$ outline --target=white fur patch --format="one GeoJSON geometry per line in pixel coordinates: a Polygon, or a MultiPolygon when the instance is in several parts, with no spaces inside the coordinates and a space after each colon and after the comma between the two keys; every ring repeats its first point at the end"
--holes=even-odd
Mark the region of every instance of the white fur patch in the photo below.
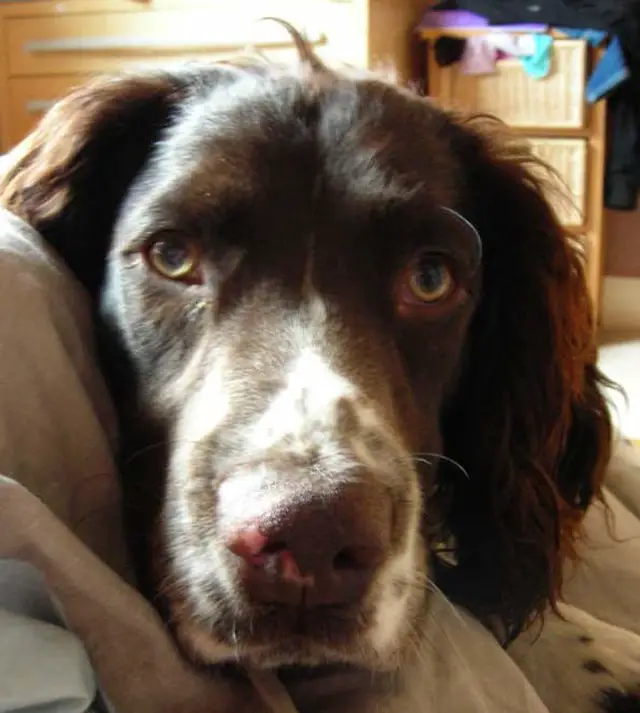
{"type": "Polygon", "coordinates": [[[411,522],[408,527],[408,538],[404,551],[393,559],[386,568],[382,576],[383,581],[382,592],[376,608],[375,620],[369,635],[371,645],[377,654],[382,658],[387,658],[389,652],[397,648],[398,638],[403,630],[403,625],[407,618],[407,609],[411,593],[415,588],[411,586],[416,568],[417,546],[417,526],[415,522],[411,522]],[[399,595],[395,589],[394,584],[397,580],[409,583],[399,595]]]}
{"type": "Polygon", "coordinates": [[[264,488],[264,475],[260,468],[237,474],[232,478],[223,480],[217,491],[219,519],[219,526],[224,531],[230,531],[239,523],[246,523],[254,519],[258,519],[277,505],[281,497],[277,490],[264,488]],[[260,497],[256,497],[259,492],[260,497]]]}
{"type": "Polygon", "coordinates": [[[356,390],[352,384],[333,370],[330,364],[311,347],[304,347],[286,378],[286,385],[275,397],[253,428],[248,439],[252,447],[259,450],[267,450],[287,438],[295,450],[296,442],[301,449],[308,448],[308,437],[310,429],[332,428],[336,421],[336,405],[343,398],[354,397],[356,390]]]}
{"type": "MultiPolygon", "coordinates": [[[[229,412],[230,405],[230,394],[227,386],[226,371],[228,362],[226,358],[219,357],[213,367],[207,371],[204,381],[197,389],[188,409],[184,410],[183,418],[179,424],[176,436],[179,440],[183,434],[188,434],[189,441],[196,442],[202,440],[214,432],[223,421],[229,412]]],[[[184,393],[180,390],[181,384],[176,384],[176,393],[184,393]]],[[[184,379],[188,378],[188,370],[185,371],[184,379]]]]}

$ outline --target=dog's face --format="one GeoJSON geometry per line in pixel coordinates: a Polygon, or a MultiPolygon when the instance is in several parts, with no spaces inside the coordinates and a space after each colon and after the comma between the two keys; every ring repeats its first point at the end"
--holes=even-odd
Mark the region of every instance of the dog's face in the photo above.
{"type": "Polygon", "coordinates": [[[165,588],[180,635],[199,657],[213,659],[245,656],[273,664],[346,660],[383,665],[395,662],[404,632],[413,626],[426,592],[427,561],[423,536],[424,495],[434,490],[434,462],[443,450],[439,422],[443,401],[456,373],[480,278],[480,243],[474,229],[451,211],[456,193],[434,165],[457,170],[448,150],[430,135],[435,112],[416,97],[398,92],[385,99],[385,86],[372,82],[336,82],[325,88],[286,73],[269,79],[247,74],[232,90],[216,88],[187,102],[137,178],[122,206],[109,253],[104,303],[108,317],[133,357],[145,408],[170,425],[170,450],[162,528],[168,556],[165,588]]]}
{"type": "Polygon", "coordinates": [[[596,385],[589,312],[579,255],[555,219],[523,160],[474,127],[379,79],[342,76],[304,65],[295,69],[214,67],[169,76],[128,79],[81,89],[53,112],[21,149],[1,188],[3,202],[39,228],[93,292],[133,376],[135,416],[160,425],[168,456],[155,476],[163,501],[154,525],[156,586],[166,599],[177,635],[194,659],[211,663],[239,658],[267,666],[348,662],[378,669],[398,666],[425,614],[431,577],[480,616],[497,618],[507,633],[556,596],[560,558],[569,548],[581,511],[599,487],[608,444],[608,419],[596,385]],[[457,544],[458,567],[442,570],[428,554],[434,542],[451,536],[457,544]]]}

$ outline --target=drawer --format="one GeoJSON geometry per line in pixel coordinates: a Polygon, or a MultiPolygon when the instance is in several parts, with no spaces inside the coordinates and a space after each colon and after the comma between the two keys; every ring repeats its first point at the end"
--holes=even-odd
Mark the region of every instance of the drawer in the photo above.
{"type": "MultiPolygon", "coordinates": [[[[293,43],[285,29],[273,22],[252,22],[266,13],[253,5],[255,17],[249,14],[245,4],[227,3],[223,12],[208,10],[125,12],[10,18],[5,21],[9,76],[36,76],[114,71],[135,66],[158,65],[198,58],[217,57],[242,50],[250,44],[268,52],[292,51],[293,43]]],[[[324,45],[327,39],[320,29],[307,27],[294,12],[285,16],[306,32],[313,45],[324,45]]]]}
{"type": "Polygon", "coordinates": [[[579,226],[583,224],[586,207],[587,169],[587,141],[583,139],[543,138],[527,138],[533,153],[550,165],[560,176],[551,176],[552,185],[555,181],[554,190],[549,194],[549,199],[556,211],[557,216],[564,225],[571,226],[579,226]]]}
{"type": "Polygon", "coordinates": [[[55,101],[63,96],[86,79],[80,75],[64,76],[23,78],[14,78],[7,81],[7,124],[4,128],[4,147],[11,148],[29,133],[47,110],[52,106],[55,101]]]}
{"type": "Polygon", "coordinates": [[[526,128],[580,128],[584,126],[585,116],[584,88],[587,56],[586,43],[581,40],[556,40],[553,45],[552,68],[549,75],[542,79],[533,79],[525,72],[519,59],[507,59],[497,62],[495,73],[484,75],[465,75],[457,64],[438,70],[434,89],[437,97],[444,105],[466,112],[490,114],[498,117],[512,126],[526,128]]]}

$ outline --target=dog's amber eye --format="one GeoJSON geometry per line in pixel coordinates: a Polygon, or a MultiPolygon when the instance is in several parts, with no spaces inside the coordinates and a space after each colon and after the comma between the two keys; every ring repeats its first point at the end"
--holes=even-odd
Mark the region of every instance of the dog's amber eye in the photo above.
{"type": "Polygon", "coordinates": [[[448,255],[432,251],[424,251],[415,256],[401,271],[396,279],[393,293],[397,314],[402,317],[418,319],[436,317],[444,314],[461,302],[467,293],[458,280],[453,261],[448,255]]]}
{"type": "Polygon", "coordinates": [[[152,269],[163,277],[171,280],[187,282],[193,284],[202,282],[200,270],[200,250],[193,242],[181,236],[170,235],[157,238],[149,244],[147,251],[147,260],[152,269]]]}
{"type": "Polygon", "coordinates": [[[447,298],[457,287],[451,270],[441,255],[425,253],[412,262],[408,276],[408,287],[412,295],[417,301],[428,304],[439,302],[447,298]]]}

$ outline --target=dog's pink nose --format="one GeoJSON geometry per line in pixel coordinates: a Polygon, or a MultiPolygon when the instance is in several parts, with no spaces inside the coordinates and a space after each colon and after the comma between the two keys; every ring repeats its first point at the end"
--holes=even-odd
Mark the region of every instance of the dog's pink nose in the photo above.
{"type": "Polygon", "coordinates": [[[228,540],[228,549],[242,560],[241,577],[248,596],[257,602],[308,606],[352,604],[364,595],[378,566],[387,555],[390,540],[391,520],[391,505],[385,501],[374,503],[359,496],[357,488],[345,497],[345,493],[329,500],[312,500],[302,503],[280,503],[276,509],[240,526],[228,540]]]}

